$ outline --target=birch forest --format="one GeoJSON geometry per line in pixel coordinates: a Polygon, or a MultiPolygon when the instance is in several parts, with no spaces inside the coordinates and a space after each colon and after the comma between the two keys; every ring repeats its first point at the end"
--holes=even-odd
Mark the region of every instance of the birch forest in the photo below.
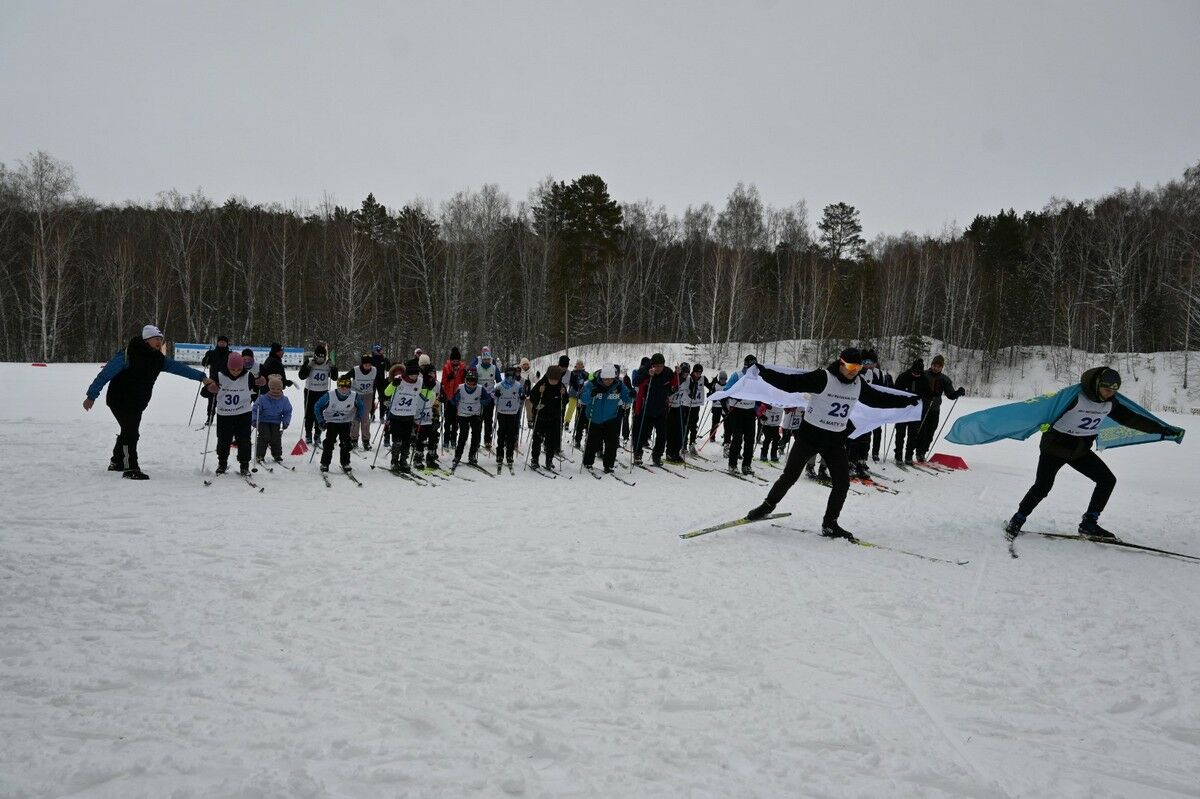
{"type": "Polygon", "coordinates": [[[733,187],[721,208],[704,203],[675,214],[651,199],[614,201],[600,175],[543,181],[518,200],[490,184],[446,198],[391,206],[372,195],[347,206],[327,197],[315,207],[252,204],[238,196],[218,201],[200,192],[163,191],[152,204],[102,205],[81,194],[71,166],[41,151],[0,169],[0,359],[100,362],[148,323],[158,324],[173,341],[207,342],[224,333],[238,343],[307,346],[321,338],[340,351],[357,351],[379,342],[392,354],[420,346],[441,358],[455,344],[467,352],[489,343],[503,361],[590,343],[766,341],[784,339],[863,343],[890,336],[927,336],[994,355],[1024,345],[1062,345],[1095,352],[1191,350],[1200,331],[1200,163],[1165,185],[1117,190],[1093,200],[1074,202],[1051,198],[1039,212],[981,211],[967,227],[929,236],[897,231],[866,238],[853,203],[834,203],[811,215],[803,199],[785,207],[767,206],[752,183],[733,187]]]}

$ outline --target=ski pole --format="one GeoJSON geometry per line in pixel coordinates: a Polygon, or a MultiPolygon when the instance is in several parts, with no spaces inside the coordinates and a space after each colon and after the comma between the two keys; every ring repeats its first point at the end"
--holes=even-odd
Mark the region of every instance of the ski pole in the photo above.
{"type": "Polygon", "coordinates": [[[254,466],[252,466],[252,472],[258,472],[257,464],[259,461],[257,444],[261,425],[260,423],[255,423],[254,428],[254,438],[252,446],[252,453],[254,466]]]}
{"type": "Polygon", "coordinates": [[[947,414],[946,418],[942,422],[933,440],[931,441],[929,449],[931,452],[939,437],[940,438],[943,429],[953,413],[959,397],[956,397],[953,402],[950,409],[947,414]]]}
{"type": "Polygon", "coordinates": [[[372,461],[371,468],[374,469],[382,448],[379,443],[382,439],[382,435],[389,422],[385,421],[379,425],[379,432],[376,438],[375,447],[376,453],[372,461]]]}
{"type": "Polygon", "coordinates": [[[211,424],[206,427],[206,437],[202,461],[202,474],[205,469],[208,450],[208,444],[212,429],[211,424]]]}
{"type": "Polygon", "coordinates": [[[320,448],[320,439],[322,431],[322,427],[318,424],[314,424],[317,436],[312,449],[312,453],[310,456],[309,463],[311,464],[315,456],[315,452],[320,448]]]}
{"type": "Polygon", "coordinates": [[[197,390],[196,396],[194,400],[193,405],[189,419],[188,425],[190,426],[193,422],[194,418],[194,413],[198,403],[198,399],[203,388],[204,384],[201,382],[197,390]]]}

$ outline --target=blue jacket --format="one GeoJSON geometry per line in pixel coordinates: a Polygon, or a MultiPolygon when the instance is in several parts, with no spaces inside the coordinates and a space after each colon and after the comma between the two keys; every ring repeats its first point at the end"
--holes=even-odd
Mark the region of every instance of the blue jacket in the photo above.
{"type": "MultiPolygon", "coordinates": [[[[325,422],[324,417],[324,412],[329,403],[329,393],[325,392],[317,401],[314,407],[314,415],[320,426],[324,426],[325,422]]],[[[365,411],[365,407],[362,399],[359,395],[355,394],[355,418],[361,417],[365,411]]],[[[340,389],[335,390],[340,391],[340,389]]]]}
{"type": "Polygon", "coordinates": [[[630,391],[621,380],[614,380],[613,384],[606,388],[597,376],[597,379],[587,381],[582,390],[580,401],[586,408],[586,412],[591,423],[600,424],[610,421],[620,414],[622,405],[628,405],[631,401],[630,391]]]}
{"type": "Polygon", "coordinates": [[[256,425],[261,422],[265,424],[280,424],[284,429],[290,424],[292,411],[290,400],[283,394],[277,399],[271,397],[269,393],[264,393],[259,396],[252,409],[252,425],[256,425]]]}
{"type": "MultiPolygon", "coordinates": [[[[102,369],[87,390],[86,396],[94,402],[99,396],[100,392],[106,384],[129,366],[124,350],[120,350],[113,357],[102,369]]],[[[205,374],[171,358],[164,357],[163,371],[200,381],[205,379],[205,374]]]]}

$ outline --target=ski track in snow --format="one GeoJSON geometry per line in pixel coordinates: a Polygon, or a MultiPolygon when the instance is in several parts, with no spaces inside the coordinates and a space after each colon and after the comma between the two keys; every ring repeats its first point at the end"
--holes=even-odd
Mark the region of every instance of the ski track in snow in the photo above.
{"type": "MultiPolygon", "coordinates": [[[[1032,480],[1037,441],[936,449],[966,457],[971,471],[949,475],[904,474],[899,495],[850,495],[841,521],[865,539],[970,564],[943,565],[759,524],[681,541],[678,533],[738,516],[760,501],[768,488],[695,471],[686,481],[642,472],[634,489],[613,481],[547,480],[528,474],[439,482],[436,493],[354,462],[364,489],[341,477],[327,490],[306,458],[289,458],[299,469],[255,475],[265,494],[232,479],[204,488],[199,468],[206,433],[187,424],[195,384],[164,374],[143,424],[141,451],[150,482],[134,484],[104,470],[117,425],[101,402],[87,415],[78,406],[97,365],[0,366],[0,628],[0,797],[738,796],[1200,797],[1200,566],[1099,545],[1022,536],[1011,560],[1000,527],[1032,480]]],[[[1192,499],[1200,488],[1200,456],[1191,445],[1156,444],[1102,453],[1119,482],[1103,522],[1131,540],[1200,555],[1192,499]]],[[[1091,484],[1065,469],[1029,528],[1073,532],[1091,484]]],[[[799,528],[817,525],[828,490],[801,479],[780,507],[799,528]]],[[[296,418],[284,439],[289,450],[301,430],[299,391],[292,390],[296,418]]],[[[956,413],[985,407],[992,400],[967,398],[956,413]]]]}

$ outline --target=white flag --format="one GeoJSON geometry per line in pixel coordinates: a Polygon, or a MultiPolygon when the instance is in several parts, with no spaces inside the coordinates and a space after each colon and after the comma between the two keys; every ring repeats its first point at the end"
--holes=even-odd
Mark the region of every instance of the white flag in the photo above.
{"type": "MultiPolygon", "coordinates": [[[[809,400],[808,393],[789,393],[771,385],[762,379],[758,372],[758,368],[756,364],[749,368],[731,388],[710,395],[706,401],[719,401],[725,398],[755,400],[774,406],[807,408],[809,400]]],[[[883,425],[921,421],[921,404],[900,408],[877,408],[858,402],[851,411],[849,418],[855,429],[849,438],[857,438],[883,425]]],[[[770,369],[785,374],[795,375],[815,371],[772,365],[766,365],[770,369]]],[[[879,385],[871,385],[877,391],[908,397],[913,395],[907,392],[879,385]]]]}

